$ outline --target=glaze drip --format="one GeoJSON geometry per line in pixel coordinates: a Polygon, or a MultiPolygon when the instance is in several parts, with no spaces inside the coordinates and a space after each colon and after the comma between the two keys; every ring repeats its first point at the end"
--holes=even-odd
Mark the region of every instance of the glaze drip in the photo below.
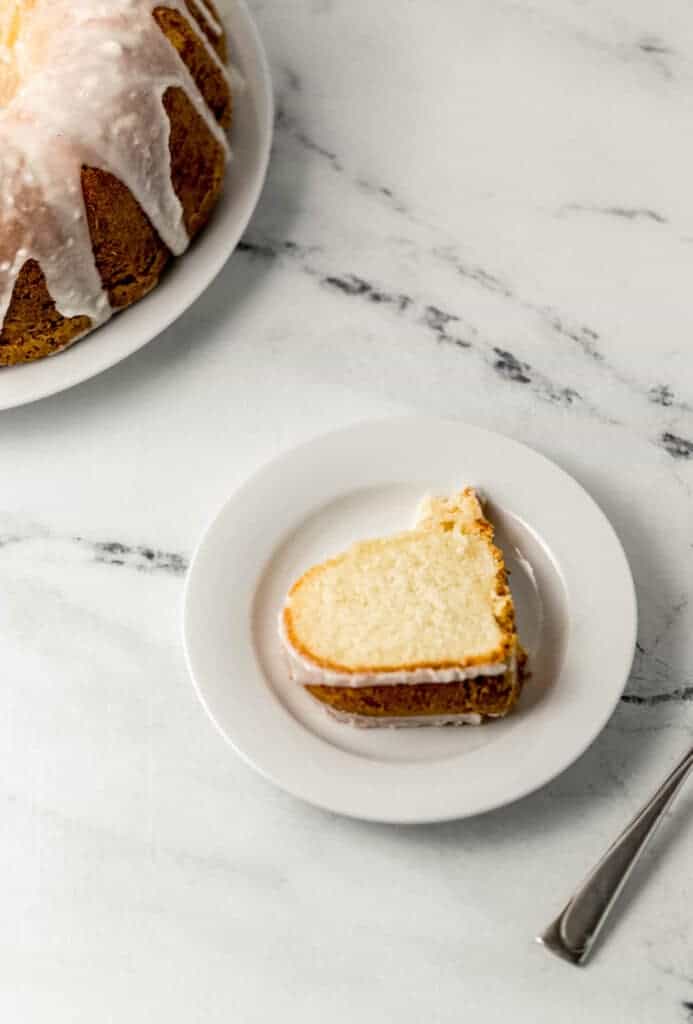
{"type": "MultiPolygon", "coordinates": [[[[168,248],[178,256],[190,243],[183,221],[183,210],[171,183],[168,118],[161,99],[170,87],[180,87],[228,154],[227,140],[185,65],[154,20],[154,11],[161,6],[182,14],[218,67],[227,73],[213,48],[182,0],[168,0],[163,6],[154,0],[27,0],[17,6],[19,22],[4,16],[0,38],[0,75],[7,104],[0,112],[0,181],[0,323],[4,320],[18,275],[28,259],[39,262],[52,298],[63,317],[89,316],[92,329],[107,321],[113,312],[95,264],[81,188],[81,169],[87,165],[111,173],[127,186],[168,248]]],[[[221,30],[203,2],[195,4],[214,36],[221,30]]]]}

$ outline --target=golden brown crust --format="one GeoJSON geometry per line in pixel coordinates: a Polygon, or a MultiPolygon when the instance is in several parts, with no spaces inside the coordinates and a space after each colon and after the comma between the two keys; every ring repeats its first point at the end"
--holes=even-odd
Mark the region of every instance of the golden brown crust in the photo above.
{"type": "Polygon", "coordinates": [[[368,717],[400,717],[468,714],[472,713],[488,716],[503,716],[512,709],[520,695],[523,674],[519,671],[517,677],[513,673],[492,677],[479,677],[462,681],[442,684],[432,683],[384,685],[361,687],[349,687],[310,685],[306,687],[313,697],[335,710],[343,713],[368,717]]]}
{"type": "Polygon", "coordinates": [[[214,0],[202,0],[203,4],[211,14],[214,19],[221,25],[221,19],[219,11],[214,0]]]}
{"type": "Polygon", "coordinates": [[[191,239],[206,225],[222,189],[226,165],[225,152],[221,145],[210,133],[203,119],[197,112],[184,91],[178,88],[169,88],[164,95],[163,102],[169,118],[171,127],[170,132],[171,176],[174,189],[182,205],[184,222],[188,234],[191,239]]]}
{"type": "MultiPolygon", "coordinates": [[[[97,267],[112,306],[120,310],[141,298],[157,284],[171,254],[127,187],[105,171],[89,167],[82,170],[82,190],[97,267]]],[[[170,122],[171,179],[182,206],[185,226],[191,239],[205,226],[221,193],[226,163],[224,150],[183,90],[171,87],[162,99],[170,122]]],[[[56,309],[39,265],[30,259],[20,271],[0,335],[0,366],[31,361],[60,351],[92,327],[89,317],[64,318],[56,309]]],[[[221,125],[227,129],[231,121],[232,101],[227,81],[188,21],[178,12],[162,6],[153,11],[156,22],[189,68],[198,88],[221,125]]],[[[195,15],[194,0],[187,5],[223,59],[226,53],[225,35],[216,38],[199,9],[195,15]]],[[[203,0],[214,16],[219,18],[213,3],[203,0]]]]}
{"type": "Polygon", "coordinates": [[[101,169],[85,167],[82,171],[81,179],[87,217],[97,269],[108,293],[110,304],[117,309],[123,308],[142,297],[156,285],[163,269],[170,257],[170,253],[130,191],[119,179],[101,169]]]}
{"type": "Polygon", "coordinates": [[[27,362],[54,354],[67,346],[91,327],[90,317],[82,316],[66,319],[57,310],[55,304],[48,291],[44,274],[36,261],[28,260],[23,266],[16,282],[0,336],[0,366],[8,366],[27,362]]]}
{"type": "MultiPolygon", "coordinates": [[[[224,33],[219,34],[215,32],[196,1],[197,0],[186,0],[186,6],[199,27],[203,32],[218,54],[221,60],[226,63],[228,59],[227,41],[224,33]]],[[[202,0],[202,6],[206,7],[211,14],[220,25],[221,23],[218,12],[211,0],[202,0]]]]}

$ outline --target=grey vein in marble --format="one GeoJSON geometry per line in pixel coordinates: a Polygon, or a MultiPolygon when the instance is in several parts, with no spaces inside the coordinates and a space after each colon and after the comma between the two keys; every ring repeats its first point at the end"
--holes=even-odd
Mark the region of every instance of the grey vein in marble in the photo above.
{"type": "Polygon", "coordinates": [[[436,246],[432,251],[432,255],[442,262],[449,264],[461,277],[478,285],[484,289],[498,294],[507,298],[513,298],[513,292],[508,284],[500,279],[497,275],[478,265],[461,260],[458,253],[449,246],[436,246]]]}
{"type": "Polygon", "coordinates": [[[278,106],[275,116],[275,129],[279,131],[286,130],[305,150],[324,158],[336,172],[341,173],[344,169],[341,161],[335,152],[322,145],[312,138],[298,126],[296,121],[282,106],[278,106]]]}
{"type": "Polygon", "coordinates": [[[531,383],[532,378],[528,375],[531,371],[531,366],[527,363],[521,361],[509,351],[496,347],[495,346],[494,351],[497,357],[494,364],[494,367],[498,374],[508,380],[518,383],[531,383]]]}
{"type": "MultiPolygon", "coordinates": [[[[582,396],[575,388],[555,384],[549,377],[537,370],[508,350],[479,339],[476,329],[467,324],[467,332],[475,336],[473,340],[449,329],[451,324],[463,324],[463,319],[459,314],[444,310],[433,304],[425,303],[422,314],[418,316],[417,321],[431,331],[439,342],[450,344],[462,349],[475,350],[501,379],[514,384],[527,385],[537,397],[555,404],[571,405],[577,401],[583,401],[582,396]]],[[[401,294],[392,294],[357,278],[366,287],[352,288],[339,288],[346,294],[383,302],[396,308],[401,313],[418,306],[411,298],[401,294]]],[[[335,278],[325,278],[324,283],[334,284],[335,278]]],[[[339,281],[354,279],[354,275],[349,275],[339,281]]],[[[597,409],[592,409],[593,413],[598,414],[597,409]]]]}
{"type": "Polygon", "coordinates": [[[587,356],[596,361],[603,362],[605,357],[598,348],[599,334],[592,328],[585,325],[571,326],[550,307],[528,307],[533,309],[541,315],[556,333],[568,339],[578,345],[587,356]]]}
{"type": "Polygon", "coordinates": [[[435,334],[440,342],[455,345],[464,348],[472,348],[472,342],[460,336],[456,329],[452,330],[452,325],[462,324],[460,316],[446,312],[435,305],[427,305],[422,316],[422,323],[435,334]]]}
{"type": "Polygon", "coordinates": [[[673,71],[666,58],[671,58],[676,56],[675,50],[659,38],[651,36],[647,36],[638,40],[637,45],[637,50],[647,58],[649,58],[651,66],[655,68],[663,77],[670,79],[674,77],[673,71]]]}
{"type": "Polygon", "coordinates": [[[0,535],[0,549],[14,545],[19,543],[26,539],[26,538],[20,536],[15,534],[8,534],[6,535],[0,535]]]}
{"type": "Polygon", "coordinates": [[[685,595],[673,603],[664,615],[649,648],[638,641],[626,691],[621,698],[624,703],[645,707],[655,707],[663,704],[678,703],[687,703],[693,701],[693,688],[690,677],[684,679],[678,670],[668,660],[657,653],[664,639],[689,606],[689,598],[685,595]]]}
{"type": "Polygon", "coordinates": [[[661,41],[654,38],[643,38],[638,44],[639,49],[644,53],[662,55],[673,55],[675,51],[666,44],[661,41]]]}
{"type": "Polygon", "coordinates": [[[141,545],[129,545],[114,541],[104,542],[90,542],[78,537],[74,541],[93,549],[94,561],[100,564],[122,566],[140,572],[164,572],[176,575],[182,575],[187,571],[188,563],[186,558],[179,553],[164,551],[141,545]]]}
{"type": "Polygon", "coordinates": [[[237,252],[244,253],[254,258],[263,260],[269,262],[275,260],[278,254],[276,248],[267,244],[256,242],[252,242],[244,239],[239,242],[237,248],[237,252]]]}
{"type": "Polygon", "coordinates": [[[562,207],[562,211],[571,212],[584,212],[609,216],[631,221],[642,220],[648,220],[661,225],[669,224],[668,219],[662,214],[655,210],[647,207],[630,207],[614,205],[607,205],[603,206],[578,203],[571,203],[562,207]]]}
{"type": "Polygon", "coordinates": [[[37,541],[73,544],[77,548],[91,553],[93,562],[104,565],[121,567],[143,573],[165,573],[177,576],[184,575],[188,567],[188,559],[180,553],[161,550],[148,545],[134,545],[116,541],[94,541],[80,536],[62,537],[53,535],[44,530],[37,529],[26,535],[11,534],[0,535],[0,550],[37,541]]]}
{"type": "Polygon", "coordinates": [[[519,360],[512,352],[498,347],[494,347],[495,360],[492,367],[500,377],[512,382],[531,385],[533,390],[541,397],[556,404],[571,405],[577,401],[582,402],[582,397],[575,389],[567,387],[556,388],[548,378],[537,373],[528,362],[519,360]]]}
{"type": "MultiPolygon", "coordinates": [[[[559,14],[545,9],[535,11],[523,4],[514,4],[510,7],[516,15],[526,19],[529,13],[539,16],[551,31],[553,45],[563,47],[578,43],[580,48],[591,50],[600,60],[604,58],[618,62],[625,66],[641,64],[656,72],[660,76],[667,79],[673,78],[673,72],[664,58],[675,56],[675,51],[655,35],[637,35],[633,38],[626,38],[623,42],[612,40],[596,33],[592,28],[581,28],[572,18],[562,19],[559,14]]],[[[625,31],[623,26],[619,24],[619,34],[625,31]]]]}
{"type": "Polygon", "coordinates": [[[395,195],[392,189],[383,185],[376,184],[362,177],[356,178],[356,184],[360,191],[367,195],[371,195],[386,201],[391,209],[400,214],[404,214],[408,211],[405,202],[395,195]]]}
{"type": "Polygon", "coordinates": [[[666,703],[679,702],[693,702],[693,685],[674,689],[676,690],[655,693],[647,696],[627,693],[622,695],[621,699],[624,703],[648,707],[652,707],[666,703]]]}
{"type": "Polygon", "coordinates": [[[271,241],[261,241],[245,238],[237,245],[237,251],[245,254],[252,258],[270,263],[283,255],[298,258],[305,258],[312,254],[320,251],[318,246],[302,246],[291,240],[284,240],[279,242],[271,241]]]}
{"type": "Polygon", "coordinates": [[[693,441],[666,431],[659,437],[659,443],[673,458],[687,460],[693,458],[693,441]]]}
{"type": "Polygon", "coordinates": [[[585,324],[570,324],[567,318],[557,312],[554,308],[530,302],[519,297],[510,286],[496,275],[481,267],[461,261],[450,247],[435,247],[432,254],[440,260],[451,265],[461,277],[472,282],[487,291],[498,294],[504,298],[511,300],[524,310],[538,315],[546,325],[559,335],[575,343],[594,361],[603,361],[604,357],[598,348],[599,335],[597,331],[585,324]]]}
{"type": "Polygon", "coordinates": [[[649,393],[650,401],[654,404],[660,405],[664,407],[670,407],[674,402],[674,393],[668,385],[659,384],[652,387],[649,393]]]}
{"type": "MultiPolygon", "coordinates": [[[[491,292],[511,301],[519,308],[538,316],[541,322],[559,337],[577,345],[591,362],[599,363],[601,368],[630,391],[646,398],[649,402],[669,406],[681,413],[691,414],[693,407],[690,403],[676,399],[673,391],[666,383],[645,388],[635,379],[606,360],[599,348],[600,334],[592,327],[583,323],[571,323],[570,319],[551,306],[539,304],[518,295],[507,282],[503,282],[498,276],[482,268],[469,265],[461,261],[449,247],[436,247],[431,252],[436,258],[451,265],[462,277],[476,284],[487,292],[491,292]],[[659,395],[666,400],[656,401],[659,395]]],[[[613,208],[607,212],[624,217],[637,212],[623,208],[613,208]]],[[[648,214],[655,219],[661,217],[653,211],[636,211],[643,215],[648,214]]],[[[615,422],[613,416],[604,414],[604,422],[615,422]]]]}
{"type": "Polygon", "coordinates": [[[337,289],[344,294],[351,296],[358,296],[377,304],[394,305],[401,313],[412,303],[412,299],[403,293],[396,294],[385,291],[377,287],[355,274],[348,274],[343,276],[327,276],[322,279],[322,283],[329,288],[337,289]]]}

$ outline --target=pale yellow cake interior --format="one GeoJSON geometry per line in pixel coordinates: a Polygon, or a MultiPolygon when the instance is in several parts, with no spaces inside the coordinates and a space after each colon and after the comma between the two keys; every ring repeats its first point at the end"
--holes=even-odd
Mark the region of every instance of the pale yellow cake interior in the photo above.
{"type": "Polygon", "coordinates": [[[466,492],[453,500],[434,500],[421,507],[418,528],[389,538],[357,543],[344,554],[308,572],[292,590],[284,617],[290,642],[307,657],[328,666],[354,671],[367,667],[374,670],[391,671],[399,666],[471,665],[502,661],[507,655],[508,621],[512,630],[512,603],[509,594],[499,594],[499,575],[504,570],[492,542],[492,531],[473,492],[466,492]]]}

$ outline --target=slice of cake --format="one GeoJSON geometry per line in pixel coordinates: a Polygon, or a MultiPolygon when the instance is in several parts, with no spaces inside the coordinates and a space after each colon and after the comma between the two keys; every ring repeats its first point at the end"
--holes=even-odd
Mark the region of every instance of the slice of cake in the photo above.
{"type": "Polygon", "coordinates": [[[308,570],[291,588],[280,618],[280,633],[287,653],[292,678],[340,719],[363,725],[479,724],[484,718],[504,716],[516,704],[521,688],[525,657],[516,635],[514,607],[502,554],[493,542],[494,529],[485,517],[477,494],[470,488],[449,498],[428,498],[422,503],[415,528],[388,538],[356,543],[346,552],[308,570]]]}

